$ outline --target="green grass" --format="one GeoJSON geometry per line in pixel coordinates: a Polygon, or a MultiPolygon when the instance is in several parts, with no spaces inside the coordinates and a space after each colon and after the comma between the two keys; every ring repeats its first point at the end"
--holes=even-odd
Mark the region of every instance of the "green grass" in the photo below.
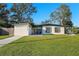
{"type": "Polygon", "coordinates": [[[14,41],[14,42],[0,48],[0,55],[4,55],[2,56],[6,55],[6,56],[10,55],[15,56],[13,55],[18,56],[23,56],[21,55],[26,56],[79,56],[79,35],[72,36],[64,35],[45,35],[41,36],[36,36],[38,37],[34,36],[28,36],[18,39],[20,40],[14,41]]]}
{"type": "Polygon", "coordinates": [[[0,40],[10,37],[12,36],[6,35],[0,35],[0,40]]]}

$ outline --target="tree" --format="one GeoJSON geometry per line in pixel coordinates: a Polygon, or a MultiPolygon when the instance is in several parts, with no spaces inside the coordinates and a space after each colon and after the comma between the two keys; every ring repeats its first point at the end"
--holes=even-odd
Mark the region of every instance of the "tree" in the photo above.
{"type": "Polygon", "coordinates": [[[0,4],[0,26],[2,26],[6,27],[10,26],[8,23],[9,10],[7,8],[7,4],[0,4]]]}
{"type": "MultiPolygon", "coordinates": [[[[62,15],[61,18],[61,22],[65,29],[65,33],[69,33],[69,30],[71,30],[71,28],[73,24],[71,20],[71,16],[72,14],[70,10],[69,6],[68,6],[64,4],[63,3],[60,7],[61,15],[62,15]],[[69,29],[66,29],[68,28],[69,26],[69,29]]],[[[72,31],[70,31],[70,32],[71,32],[72,31]]]]}
{"type": "Polygon", "coordinates": [[[61,16],[61,21],[62,19],[61,24],[62,22],[63,26],[67,27],[65,26],[70,26],[68,27],[72,26],[71,17],[72,14],[70,10],[69,6],[65,5],[67,4],[63,4],[60,6],[61,16]]]}
{"type": "Polygon", "coordinates": [[[42,21],[42,24],[55,24],[60,25],[61,21],[60,23],[60,11],[61,10],[57,9],[55,11],[50,14],[50,18],[48,20],[42,21]]]}
{"type": "Polygon", "coordinates": [[[55,24],[61,25],[62,24],[61,21],[61,13],[59,8],[58,7],[55,11],[50,14],[50,18],[52,22],[53,20],[54,25],[55,24]]]}
{"type": "Polygon", "coordinates": [[[51,24],[51,21],[49,20],[44,20],[46,21],[42,21],[41,24],[51,24]]]}
{"type": "Polygon", "coordinates": [[[13,4],[13,8],[12,6],[11,10],[13,13],[13,15],[11,15],[11,19],[13,19],[10,21],[19,23],[22,22],[28,22],[26,21],[31,22],[32,21],[32,17],[31,17],[33,13],[37,12],[36,11],[36,8],[30,3],[16,3],[18,4],[13,4]]]}
{"type": "Polygon", "coordinates": [[[17,22],[15,23],[24,22],[28,22],[32,23],[33,21],[32,17],[31,17],[33,13],[37,12],[36,11],[36,8],[30,3],[19,3],[15,4],[15,2],[12,7],[13,8],[8,9],[7,6],[7,4],[3,4],[5,3],[1,4],[0,5],[0,26],[4,26],[7,27],[13,26],[13,23],[17,22]]]}
{"type": "Polygon", "coordinates": [[[62,4],[62,5],[53,12],[52,12],[50,16],[52,19],[52,21],[56,21],[60,22],[61,25],[64,26],[65,30],[65,33],[69,33],[68,32],[70,30],[70,26],[71,28],[73,24],[71,20],[71,16],[72,14],[70,10],[69,6],[65,5],[67,4],[62,4]],[[68,26],[69,28],[69,29],[68,31],[68,26]]]}

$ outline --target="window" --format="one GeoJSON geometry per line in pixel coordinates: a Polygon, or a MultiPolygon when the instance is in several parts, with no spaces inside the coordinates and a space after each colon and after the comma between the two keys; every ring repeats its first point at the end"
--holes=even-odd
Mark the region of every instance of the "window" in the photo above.
{"type": "Polygon", "coordinates": [[[51,28],[50,27],[46,27],[46,33],[51,33],[51,28]]]}
{"type": "Polygon", "coordinates": [[[55,27],[55,32],[58,33],[60,32],[60,27],[56,26],[58,27],[55,27]]]}

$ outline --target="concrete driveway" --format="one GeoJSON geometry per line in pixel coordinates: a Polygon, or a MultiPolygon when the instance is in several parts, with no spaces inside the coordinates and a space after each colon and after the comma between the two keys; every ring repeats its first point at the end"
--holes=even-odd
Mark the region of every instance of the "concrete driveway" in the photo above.
{"type": "Polygon", "coordinates": [[[23,36],[12,36],[14,37],[10,37],[5,39],[0,40],[0,47],[4,46],[5,45],[14,41],[17,40],[23,36]]]}

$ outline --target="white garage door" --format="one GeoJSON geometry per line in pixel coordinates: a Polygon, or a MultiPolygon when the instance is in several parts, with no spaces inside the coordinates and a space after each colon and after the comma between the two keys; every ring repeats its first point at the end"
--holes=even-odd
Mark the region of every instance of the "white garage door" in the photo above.
{"type": "Polygon", "coordinates": [[[29,25],[27,24],[15,24],[14,29],[14,35],[15,35],[18,36],[16,35],[24,36],[28,36],[29,34],[29,25]]]}

